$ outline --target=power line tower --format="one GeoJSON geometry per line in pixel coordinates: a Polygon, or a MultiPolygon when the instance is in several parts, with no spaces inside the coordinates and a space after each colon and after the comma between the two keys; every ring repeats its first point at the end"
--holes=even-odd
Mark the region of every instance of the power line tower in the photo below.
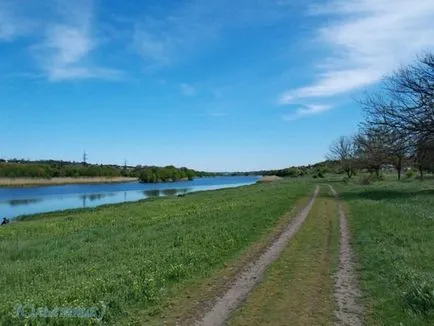
{"type": "Polygon", "coordinates": [[[86,151],[84,151],[83,156],[83,161],[82,162],[84,166],[87,164],[87,155],[86,151]]]}

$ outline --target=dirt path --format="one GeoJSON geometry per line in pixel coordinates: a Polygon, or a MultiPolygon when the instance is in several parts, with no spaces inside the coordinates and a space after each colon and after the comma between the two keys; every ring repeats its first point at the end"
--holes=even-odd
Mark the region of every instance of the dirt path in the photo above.
{"type": "Polygon", "coordinates": [[[239,275],[232,286],[222,297],[218,298],[212,308],[205,314],[201,320],[196,321],[196,325],[212,326],[223,325],[230,317],[232,312],[245,300],[249,293],[261,280],[265,270],[270,264],[278,258],[287,245],[289,241],[299,230],[309,213],[314,203],[319,191],[319,187],[317,186],[311,199],[308,204],[297,216],[293,218],[283,232],[256,262],[249,264],[239,275]]]}
{"type": "Polygon", "coordinates": [[[345,325],[358,326],[362,324],[363,307],[360,302],[361,294],[359,288],[354,265],[353,255],[350,244],[350,235],[346,217],[339,202],[337,193],[331,185],[329,185],[331,191],[337,200],[338,204],[340,225],[340,243],[339,266],[335,281],[335,294],[334,294],[337,305],[337,310],[334,312],[338,320],[337,325],[345,325]]]}

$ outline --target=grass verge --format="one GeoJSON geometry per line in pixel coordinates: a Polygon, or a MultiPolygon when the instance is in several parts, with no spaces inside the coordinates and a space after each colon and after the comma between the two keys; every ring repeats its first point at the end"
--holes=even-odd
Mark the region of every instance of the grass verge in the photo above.
{"type": "MultiPolygon", "coordinates": [[[[306,196],[313,188],[307,183],[282,182],[191,194],[183,198],[164,198],[54,214],[39,215],[23,222],[13,223],[0,229],[0,324],[13,324],[30,321],[17,319],[13,315],[16,304],[25,304],[52,309],[56,307],[94,307],[103,301],[107,306],[103,321],[108,324],[144,324],[160,318],[170,309],[168,298],[179,297],[188,287],[199,284],[245,252],[250,245],[263,237],[274,228],[282,215],[292,207],[298,198],[306,196]]],[[[31,324],[88,324],[97,321],[75,318],[36,318],[31,324]]]]}
{"type": "Polygon", "coordinates": [[[379,182],[368,186],[352,185],[334,185],[340,194],[341,198],[346,201],[349,221],[352,232],[353,244],[358,261],[361,284],[365,299],[366,315],[365,324],[370,325],[434,325],[434,187],[433,183],[413,181],[414,182],[379,182]]]}
{"type": "Polygon", "coordinates": [[[339,226],[336,203],[332,197],[327,194],[324,186],[322,192],[301,229],[276,262],[271,265],[262,282],[251,294],[244,304],[234,315],[229,325],[332,325],[334,321],[333,276],[338,263],[339,231],[339,226]]]}

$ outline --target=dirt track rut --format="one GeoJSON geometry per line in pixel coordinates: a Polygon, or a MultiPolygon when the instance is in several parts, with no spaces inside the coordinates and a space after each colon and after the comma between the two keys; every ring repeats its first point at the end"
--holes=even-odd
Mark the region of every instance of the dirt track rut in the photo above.
{"type": "Polygon", "coordinates": [[[303,224],[313,206],[319,191],[319,187],[317,186],[307,206],[295,217],[290,221],[284,231],[260,257],[257,261],[251,263],[242,271],[228,291],[223,296],[219,298],[208,312],[200,320],[196,321],[195,325],[214,326],[223,325],[230,317],[232,312],[244,301],[255,286],[260,282],[267,267],[278,258],[287,245],[291,238],[293,238],[303,224]]]}
{"type": "Polygon", "coordinates": [[[363,324],[362,319],[363,311],[363,307],[360,302],[361,294],[356,276],[353,255],[350,243],[350,236],[347,219],[339,202],[337,193],[331,185],[328,186],[337,200],[339,212],[340,230],[340,242],[339,267],[335,281],[335,300],[337,304],[337,309],[335,313],[338,321],[335,325],[344,326],[359,326],[363,324]]]}

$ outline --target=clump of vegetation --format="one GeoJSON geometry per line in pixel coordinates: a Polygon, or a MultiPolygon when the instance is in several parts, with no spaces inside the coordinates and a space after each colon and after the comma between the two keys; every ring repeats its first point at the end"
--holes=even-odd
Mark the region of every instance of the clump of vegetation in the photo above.
{"type": "Polygon", "coordinates": [[[317,178],[322,178],[326,177],[324,175],[325,173],[323,169],[319,168],[317,168],[314,172],[312,176],[316,179],[317,178]]]}
{"type": "Polygon", "coordinates": [[[366,175],[368,176],[362,176],[359,180],[359,184],[362,185],[371,185],[373,183],[372,176],[370,175],[366,175]]]}
{"type": "Polygon", "coordinates": [[[410,169],[406,172],[406,178],[409,179],[413,178],[415,175],[414,171],[410,169]]]}
{"type": "Polygon", "coordinates": [[[414,283],[410,289],[405,293],[404,298],[404,302],[406,307],[416,314],[420,314],[424,316],[428,315],[429,313],[434,312],[434,287],[425,282],[420,283],[414,283]]]}
{"type": "Polygon", "coordinates": [[[173,166],[159,167],[154,166],[150,167],[143,167],[140,172],[139,177],[139,181],[146,183],[171,182],[181,180],[192,180],[197,175],[196,171],[190,169],[184,168],[176,168],[173,166]]]}

